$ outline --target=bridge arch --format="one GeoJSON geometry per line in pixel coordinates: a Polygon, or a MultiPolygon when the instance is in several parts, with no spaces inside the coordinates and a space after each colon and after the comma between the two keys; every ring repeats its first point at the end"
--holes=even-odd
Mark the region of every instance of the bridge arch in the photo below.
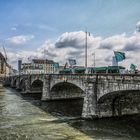
{"type": "Polygon", "coordinates": [[[39,81],[43,83],[43,79],[38,77],[36,78],[32,77],[34,78],[31,78],[31,86],[34,82],[39,81]]]}
{"type": "Polygon", "coordinates": [[[19,82],[19,90],[25,91],[26,87],[25,85],[25,81],[26,79],[25,78],[21,78],[19,82]]]}
{"type": "Polygon", "coordinates": [[[120,116],[135,113],[133,114],[138,113],[140,112],[140,90],[136,90],[132,89],[134,90],[120,90],[104,94],[104,95],[99,98],[97,102],[98,104],[100,115],[101,116],[120,116]]]}
{"type": "Polygon", "coordinates": [[[39,79],[34,79],[36,80],[32,81],[31,85],[31,89],[32,93],[42,93],[43,89],[43,81],[39,79]]]}
{"type": "Polygon", "coordinates": [[[18,83],[18,77],[15,77],[12,82],[12,87],[16,88],[18,83]]]}
{"type": "Polygon", "coordinates": [[[51,96],[54,98],[61,98],[65,99],[69,98],[67,99],[74,98],[79,98],[84,97],[84,90],[80,87],[79,86],[74,84],[70,82],[59,82],[55,84],[50,88],[51,96]]]}
{"type": "Polygon", "coordinates": [[[60,112],[58,113],[68,116],[66,115],[71,116],[71,115],[74,116],[81,116],[82,114],[84,99],[84,90],[82,89],[78,86],[72,83],[68,82],[61,81],[63,82],[59,82],[53,85],[50,89],[50,93],[51,99],[55,100],[55,107],[52,101],[52,106],[50,106],[54,109],[51,109],[55,112],[60,112]]]}
{"type": "Polygon", "coordinates": [[[60,83],[68,83],[72,85],[76,85],[75,86],[80,88],[80,89],[84,91],[85,89],[85,84],[84,86],[83,81],[79,81],[81,82],[74,80],[67,80],[69,81],[65,80],[67,81],[63,80],[65,81],[60,80],[56,81],[58,80],[54,81],[51,81],[50,88],[51,89],[55,86],[60,83]]]}

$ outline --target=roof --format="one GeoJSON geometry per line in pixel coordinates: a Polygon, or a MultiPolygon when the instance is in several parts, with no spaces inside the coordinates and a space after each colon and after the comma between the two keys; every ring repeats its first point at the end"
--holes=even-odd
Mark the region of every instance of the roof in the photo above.
{"type": "Polygon", "coordinates": [[[43,59],[33,59],[32,60],[34,63],[45,64],[43,63],[52,64],[55,62],[53,60],[43,59]]]}
{"type": "Polygon", "coordinates": [[[125,67],[121,66],[107,66],[109,67],[105,66],[106,67],[95,67],[89,68],[94,70],[97,71],[101,71],[112,70],[125,69],[125,67]]]}
{"type": "Polygon", "coordinates": [[[120,69],[125,69],[125,67],[121,66],[108,66],[108,69],[114,70],[119,68],[120,69]]]}
{"type": "Polygon", "coordinates": [[[10,64],[6,63],[6,65],[8,68],[12,68],[10,64]]]}
{"type": "Polygon", "coordinates": [[[71,73],[72,71],[72,69],[68,68],[65,69],[61,70],[60,69],[59,73],[71,73]]]}
{"type": "Polygon", "coordinates": [[[96,67],[94,68],[93,69],[93,70],[98,71],[103,71],[108,69],[108,67],[96,67]]]}
{"type": "Polygon", "coordinates": [[[87,69],[80,67],[82,68],[78,67],[80,68],[74,68],[75,71],[85,71],[87,69]]]}

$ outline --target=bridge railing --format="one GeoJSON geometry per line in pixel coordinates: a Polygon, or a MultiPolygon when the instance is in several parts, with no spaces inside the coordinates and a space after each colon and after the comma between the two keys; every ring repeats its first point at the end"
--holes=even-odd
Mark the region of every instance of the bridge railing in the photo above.
{"type": "Polygon", "coordinates": [[[115,81],[134,81],[139,82],[140,80],[140,74],[119,74],[103,73],[96,73],[92,74],[28,74],[13,76],[9,76],[12,77],[20,77],[35,76],[45,78],[48,76],[52,77],[56,79],[67,80],[77,80],[81,79],[79,80],[94,79],[102,80],[115,81]]]}
{"type": "Polygon", "coordinates": [[[119,82],[123,83],[128,82],[126,83],[130,82],[128,83],[135,83],[133,82],[140,83],[140,75],[135,75],[129,74],[117,75],[113,74],[111,75],[98,75],[98,81],[101,81],[99,82],[103,81],[114,82],[112,83],[116,82],[119,83],[119,82]]]}
{"type": "Polygon", "coordinates": [[[88,78],[94,79],[97,77],[95,75],[89,74],[91,75],[87,74],[54,74],[49,76],[52,76],[50,77],[57,79],[65,81],[70,80],[86,80],[88,78]]]}

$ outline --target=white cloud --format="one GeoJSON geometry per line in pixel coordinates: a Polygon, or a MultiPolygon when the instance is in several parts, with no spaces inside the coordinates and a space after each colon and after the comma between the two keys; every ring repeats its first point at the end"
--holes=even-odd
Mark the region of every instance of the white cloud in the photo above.
{"type": "Polygon", "coordinates": [[[11,43],[15,45],[20,45],[24,44],[34,38],[34,35],[20,35],[18,36],[14,36],[10,38],[7,39],[9,43],[11,43]]]}
{"type": "MultiPolygon", "coordinates": [[[[85,32],[81,31],[77,31],[73,32],[67,32],[61,35],[57,40],[55,44],[56,46],[56,48],[70,48],[68,47],[74,48],[81,49],[79,48],[84,48],[85,44],[85,39],[86,35],[85,32]]],[[[88,42],[88,46],[92,46],[92,45],[96,46],[100,45],[98,44],[101,39],[102,38],[98,37],[95,38],[91,35],[87,37],[88,42]]]]}
{"type": "MultiPolygon", "coordinates": [[[[129,69],[130,63],[134,63],[140,68],[138,59],[139,61],[140,51],[140,34],[138,31],[137,33],[133,33],[133,34],[128,36],[126,33],[116,35],[104,38],[100,37],[95,37],[91,34],[87,39],[88,53],[88,66],[93,66],[94,56],[93,58],[93,54],[95,51],[96,59],[96,66],[104,66],[111,65],[112,56],[114,55],[113,51],[121,51],[125,52],[126,56],[126,60],[123,61],[118,64],[125,66],[129,69]]],[[[35,58],[41,58],[54,59],[52,60],[62,63],[60,64],[65,64],[68,58],[72,58],[70,57],[76,58],[78,66],[79,65],[84,65],[85,58],[85,32],[81,31],[76,31],[74,32],[68,32],[64,33],[60,36],[58,38],[55,43],[50,41],[51,40],[46,40],[37,50],[33,51],[23,51],[19,52],[16,54],[16,58],[14,59],[15,55],[10,55],[12,61],[16,59],[20,57],[23,57],[26,62],[28,57],[35,58]]]]}
{"type": "Polygon", "coordinates": [[[123,44],[125,43],[126,39],[126,34],[124,33],[120,35],[115,35],[101,40],[101,42],[99,48],[102,49],[109,49],[107,50],[114,49],[114,50],[117,49],[118,50],[123,48],[123,44]]]}
{"type": "MultiPolygon", "coordinates": [[[[129,36],[125,33],[121,34],[120,34],[105,38],[98,37],[94,37],[91,33],[91,36],[88,36],[87,43],[88,41],[88,64],[89,66],[93,65],[93,52],[95,52],[96,58],[96,65],[98,66],[111,65],[112,63],[112,57],[114,54],[113,50],[114,51],[122,51],[126,53],[126,60],[119,63],[121,65],[123,65],[129,68],[129,66],[132,62],[133,63],[137,64],[138,61],[137,60],[139,55],[140,45],[140,35],[139,33],[135,33],[130,36],[129,36]]],[[[84,55],[85,47],[85,32],[81,31],[77,32],[75,32],[65,33],[60,36],[56,42],[56,48],[60,50],[57,51],[61,53],[60,57],[63,56],[61,59],[62,60],[66,60],[66,58],[73,57],[71,56],[75,57],[80,65],[84,65],[84,59],[85,53],[84,55]]]]}

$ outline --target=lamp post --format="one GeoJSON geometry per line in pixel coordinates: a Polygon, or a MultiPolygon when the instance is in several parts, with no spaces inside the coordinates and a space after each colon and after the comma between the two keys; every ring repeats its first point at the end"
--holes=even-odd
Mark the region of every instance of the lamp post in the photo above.
{"type": "Polygon", "coordinates": [[[45,74],[45,67],[46,69],[45,65],[46,67],[45,56],[45,48],[44,51],[44,76],[45,74]]]}
{"type": "Polygon", "coordinates": [[[48,52],[48,51],[47,49],[46,51],[44,47],[44,74],[48,73],[47,72],[47,60],[45,58],[47,57],[45,57],[48,52]]]}
{"type": "Polygon", "coordinates": [[[90,32],[87,32],[87,29],[85,32],[85,67],[87,72],[88,59],[87,61],[87,37],[90,36],[90,32]]]}
{"type": "Polygon", "coordinates": [[[95,53],[96,52],[92,53],[93,57],[94,61],[93,59],[93,65],[95,69],[95,53]]]}

